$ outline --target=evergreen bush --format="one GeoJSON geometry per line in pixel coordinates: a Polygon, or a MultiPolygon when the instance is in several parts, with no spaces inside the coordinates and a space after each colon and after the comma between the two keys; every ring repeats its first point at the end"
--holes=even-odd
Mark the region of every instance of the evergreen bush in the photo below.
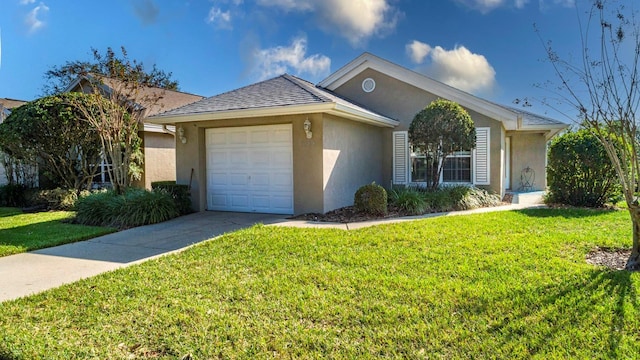
{"type": "Polygon", "coordinates": [[[386,190],[381,186],[374,183],[360,187],[355,194],[354,199],[354,206],[356,211],[374,215],[387,215],[387,195],[386,190]]]}
{"type": "Polygon", "coordinates": [[[158,181],[151,184],[153,190],[156,191],[165,192],[170,195],[172,199],[173,199],[180,214],[181,215],[187,214],[193,212],[191,199],[190,192],[188,185],[178,184],[174,181],[158,181]]]}
{"type": "Polygon", "coordinates": [[[602,144],[596,137],[586,130],[567,133],[554,139],[549,146],[547,175],[548,193],[544,200],[548,203],[564,204],[573,206],[596,207],[601,207],[621,192],[617,176],[610,160],[602,144]]]}

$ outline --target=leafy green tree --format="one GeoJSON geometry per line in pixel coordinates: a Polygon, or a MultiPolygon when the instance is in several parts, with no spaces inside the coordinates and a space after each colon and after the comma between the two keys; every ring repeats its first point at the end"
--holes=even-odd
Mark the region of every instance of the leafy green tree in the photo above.
{"type": "Polygon", "coordinates": [[[616,172],[631,217],[633,240],[632,251],[626,265],[627,270],[640,270],[640,202],[636,191],[640,188],[640,145],[638,129],[638,111],[640,107],[640,23],[632,9],[617,1],[593,0],[589,8],[579,20],[579,29],[581,53],[563,56],[555,51],[551,42],[544,43],[547,57],[559,80],[557,86],[552,86],[552,91],[559,95],[561,101],[572,106],[578,113],[578,122],[596,136],[602,144],[616,172]]]}
{"type": "Polygon", "coordinates": [[[446,158],[457,151],[470,150],[475,148],[476,135],[473,121],[468,113],[458,104],[448,100],[438,99],[416,114],[409,128],[409,137],[414,149],[425,153],[427,160],[427,187],[434,189],[439,186],[439,180],[443,170],[446,158]]]}
{"type": "Polygon", "coordinates": [[[604,147],[597,137],[587,130],[567,133],[554,139],[549,146],[547,173],[548,194],[546,199],[550,202],[575,206],[600,207],[620,193],[617,175],[604,147]]]}
{"type": "Polygon", "coordinates": [[[4,122],[0,124],[0,147],[7,155],[19,159],[37,159],[44,174],[53,181],[59,181],[64,188],[80,190],[90,188],[93,178],[99,171],[101,160],[101,148],[100,139],[95,128],[85,122],[81,113],[71,103],[81,104],[92,112],[98,109],[96,102],[107,101],[102,98],[80,93],[66,93],[55,96],[48,96],[28,103],[14,110],[4,122]]]}
{"type": "Polygon", "coordinates": [[[71,61],[62,66],[54,67],[45,74],[48,81],[45,91],[56,93],[68,90],[70,85],[79,80],[82,91],[107,98],[108,102],[96,102],[97,111],[82,102],[76,101],[71,102],[89,125],[97,130],[104,153],[111,165],[109,176],[115,191],[122,194],[131,185],[133,180],[139,179],[142,173],[142,165],[143,158],[141,148],[142,141],[139,136],[143,120],[150,108],[157,106],[164,95],[164,89],[174,90],[178,89],[178,82],[171,80],[171,74],[158,70],[154,65],[148,72],[141,61],[130,60],[125,49],[121,47],[121,55],[117,54],[109,47],[104,55],[93,48],[93,61],[71,61]]]}

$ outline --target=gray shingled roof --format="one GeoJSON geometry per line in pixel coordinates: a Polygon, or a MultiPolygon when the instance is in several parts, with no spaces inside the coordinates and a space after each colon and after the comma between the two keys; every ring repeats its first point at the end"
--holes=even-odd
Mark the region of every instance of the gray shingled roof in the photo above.
{"type": "Polygon", "coordinates": [[[567,124],[558,120],[537,114],[518,108],[495,104],[504,108],[522,115],[522,123],[525,127],[528,126],[568,126],[567,124]]]}
{"type": "Polygon", "coordinates": [[[175,116],[228,111],[292,106],[313,104],[334,103],[345,105],[363,112],[379,115],[372,111],[338,96],[307,81],[288,74],[280,76],[224,93],[201,100],[194,103],[159,114],[158,116],[175,116]]]}

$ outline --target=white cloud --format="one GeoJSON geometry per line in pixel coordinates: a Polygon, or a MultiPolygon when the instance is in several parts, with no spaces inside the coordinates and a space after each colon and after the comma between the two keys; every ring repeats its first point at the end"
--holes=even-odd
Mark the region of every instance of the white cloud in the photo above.
{"type": "MultiPolygon", "coordinates": [[[[427,75],[439,81],[467,92],[474,93],[493,90],[496,82],[495,77],[496,74],[494,69],[483,55],[473,53],[463,46],[457,46],[453,49],[447,50],[439,46],[434,47],[417,41],[414,41],[407,45],[408,52],[413,43],[420,43],[416,48],[423,49],[427,47],[430,49],[422,58],[423,62],[428,57],[429,61],[422,70],[427,75]]],[[[418,57],[414,57],[415,53],[409,51],[408,55],[415,61],[418,57]]]]}
{"type": "Polygon", "coordinates": [[[32,4],[35,3],[35,0],[20,0],[19,3],[19,4],[24,5],[32,4]]]}
{"type": "MultiPolygon", "coordinates": [[[[518,9],[523,9],[531,0],[451,0],[457,3],[485,14],[500,7],[512,6],[518,9]]],[[[538,0],[540,10],[545,10],[551,6],[546,4],[551,1],[553,5],[565,7],[575,7],[575,0],[538,0]]]]}
{"type": "Polygon", "coordinates": [[[257,0],[258,5],[276,7],[286,11],[311,12],[317,16],[317,21],[325,30],[336,33],[344,37],[354,45],[360,44],[376,34],[380,36],[394,29],[400,15],[399,11],[389,4],[389,0],[351,0],[347,1],[341,0],[257,0]]]}
{"type": "Polygon", "coordinates": [[[253,71],[257,74],[258,78],[262,80],[283,74],[283,73],[292,72],[296,75],[307,74],[315,77],[327,75],[330,69],[331,61],[327,56],[317,54],[306,56],[307,48],[307,40],[305,36],[294,38],[290,46],[279,46],[271,48],[254,50],[253,59],[256,65],[253,71]]]}
{"type": "Polygon", "coordinates": [[[413,40],[412,42],[406,45],[406,49],[407,53],[413,62],[417,64],[423,63],[424,59],[428,56],[432,49],[430,45],[416,40],[413,40]]]}
{"type": "Polygon", "coordinates": [[[49,11],[49,7],[42,2],[29,12],[25,18],[25,22],[28,27],[30,33],[33,33],[42,28],[45,24],[40,18],[41,15],[49,11]]]}
{"type": "MultiPolygon", "coordinates": [[[[560,6],[568,8],[571,8],[575,6],[575,0],[554,0],[552,1],[553,5],[560,6]]],[[[550,5],[545,4],[548,2],[544,0],[539,0],[539,8],[543,11],[547,10],[550,6],[550,5]]]]}
{"type": "Polygon", "coordinates": [[[224,11],[216,7],[212,7],[209,12],[206,21],[211,24],[215,24],[217,27],[225,29],[232,29],[232,18],[230,10],[224,11]]]}

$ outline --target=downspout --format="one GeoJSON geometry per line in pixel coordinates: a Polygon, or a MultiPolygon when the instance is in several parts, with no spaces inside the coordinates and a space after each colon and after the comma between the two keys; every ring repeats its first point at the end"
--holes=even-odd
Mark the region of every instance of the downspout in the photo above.
{"type": "Polygon", "coordinates": [[[518,114],[517,117],[517,126],[516,130],[521,130],[523,126],[523,121],[522,114],[518,114]]]}
{"type": "Polygon", "coordinates": [[[163,126],[162,124],[162,129],[164,133],[172,135],[175,137],[176,136],[175,131],[172,131],[168,129],[166,124],[164,124],[163,126]]]}

